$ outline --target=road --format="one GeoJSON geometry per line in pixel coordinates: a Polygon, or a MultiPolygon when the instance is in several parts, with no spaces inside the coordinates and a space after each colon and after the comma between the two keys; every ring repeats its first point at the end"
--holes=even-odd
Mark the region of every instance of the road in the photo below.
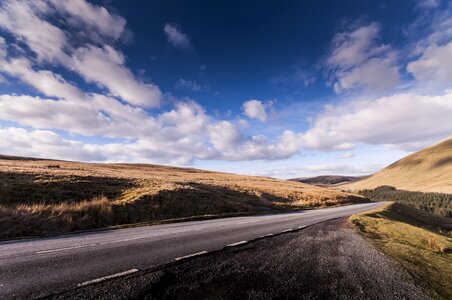
{"type": "Polygon", "coordinates": [[[249,241],[282,233],[288,233],[321,222],[347,216],[382,206],[385,203],[367,203],[293,213],[259,216],[239,217],[120,229],[65,235],[49,238],[41,238],[0,242],[0,298],[5,299],[13,298],[26,299],[41,297],[62,292],[69,289],[87,286],[112,278],[141,272],[195,255],[208,253],[228,247],[244,245],[249,241]]]}
{"type": "Polygon", "coordinates": [[[411,280],[409,275],[350,228],[346,217],[316,224],[300,231],[291,232],[233,247],[184,260],[183,262],[169,264],[146,272],[136,273],[67,291],[51,297],[53,300],[66,299],[216,299],[357,299],[396,299],[427,300],[431,298],[411,280]]]}

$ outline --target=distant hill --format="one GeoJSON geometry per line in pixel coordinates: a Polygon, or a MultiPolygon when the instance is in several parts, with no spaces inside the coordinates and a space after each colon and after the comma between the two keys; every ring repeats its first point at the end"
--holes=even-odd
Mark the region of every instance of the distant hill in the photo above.
{"type": "Polygon", "coordinates": [[[368,176],[352,176],[330,175],[325,175],[323,176],[295,178],[289,180],[299,182],[320,186],[331,186],[339,184],[354,182],[355,181],[366,178],[368,176]]]}
{"type": "Polygon", "coordinates": [[[341,185],[341,188],[353,190],[372,189],[380,186],[387,185],[395,187],[398,189],[427,192],[431,192],[452,193],[452,136],[448,139],[403,158],[365,179],[341,185]]]}
{"type": "Polygon", "coordinates": [[[362,197],[335,190],[285,180],[205,171],[191,168],[182,168],[145,164],[98,164],[29,158],[0,155],[0,239],[22,236],[47,235],[73,231],[144,222],[159,222],[163,220],[179,218],[196,218],[205,217],[290,211],[300,209],[314,208],[348,204],[369,201],[362,197]]]}

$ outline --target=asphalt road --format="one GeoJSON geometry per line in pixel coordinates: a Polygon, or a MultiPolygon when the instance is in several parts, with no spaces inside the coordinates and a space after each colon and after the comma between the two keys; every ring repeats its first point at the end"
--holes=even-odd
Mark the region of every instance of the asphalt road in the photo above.
{"type": "Polygon", "coordinates": [[[317,224],[300,231],[291,232],[266,239],[257,240],[246,244],[191,258],[184,261],[147,271],[113,279],[96,284],[88,285],[52,296],[52,299],[240,299],[379,299],[385,300],[399,299],[426,300],[431,298],[414,284],[408,274],[401,270],[390,260],[357,234],[348,225],[346,217],[317,224]]]}
{"type": "MultiPolygon", "coordinates": [[[[66,235],[50,238],[41,238],[0,242],[0,298],[5,299],[15,298],[27,299],[53,295],[75,288],[81,289],[112,278],[123,276],[138,275],[148,270],[198,254],[202,254],[222,249],[228,246],[239,246],[259,238],[297,230],[306,226],[376,208],[385,203],[368,203],[294,213],[261,216],[239,217],[130,228],[66,235]]],[[[115,290],[109,290],[114,294],[115,290]]]]}

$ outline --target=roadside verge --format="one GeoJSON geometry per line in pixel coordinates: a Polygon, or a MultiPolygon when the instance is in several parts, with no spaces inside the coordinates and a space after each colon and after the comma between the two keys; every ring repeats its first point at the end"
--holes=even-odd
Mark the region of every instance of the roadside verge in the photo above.
{"type": "Polygon", "coordinates": [[[452,299],[452,219],[440,217],[409,207],[395,203],[389,203],[385,207],[359,214],[352,215],[349,219],[358,232],[370,240],[384,253],[399,263],[417,282],[431,293],[434,298],[441,299],[452,299]]]}

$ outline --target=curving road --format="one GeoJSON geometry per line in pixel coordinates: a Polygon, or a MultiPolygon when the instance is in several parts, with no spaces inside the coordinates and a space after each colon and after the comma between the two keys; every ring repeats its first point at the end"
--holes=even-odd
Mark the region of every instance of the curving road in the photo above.
{"type": "Polygon", "coordinates": [[[70,289],[79,286],[84,286],[137,272],[195,255],[203,254],[230,246],[242,245],[251,240],[300,229],[310,225],[350,215],[379,207],[385,204],[380,202],[362,204],[283,214],[259,216],[239,217],[200,221],[100,231],[66,235],[49,238],[41,238],[0,242],[0,298],[5,299],[13,298],[26,299],[41,297],[70,289]]]}

